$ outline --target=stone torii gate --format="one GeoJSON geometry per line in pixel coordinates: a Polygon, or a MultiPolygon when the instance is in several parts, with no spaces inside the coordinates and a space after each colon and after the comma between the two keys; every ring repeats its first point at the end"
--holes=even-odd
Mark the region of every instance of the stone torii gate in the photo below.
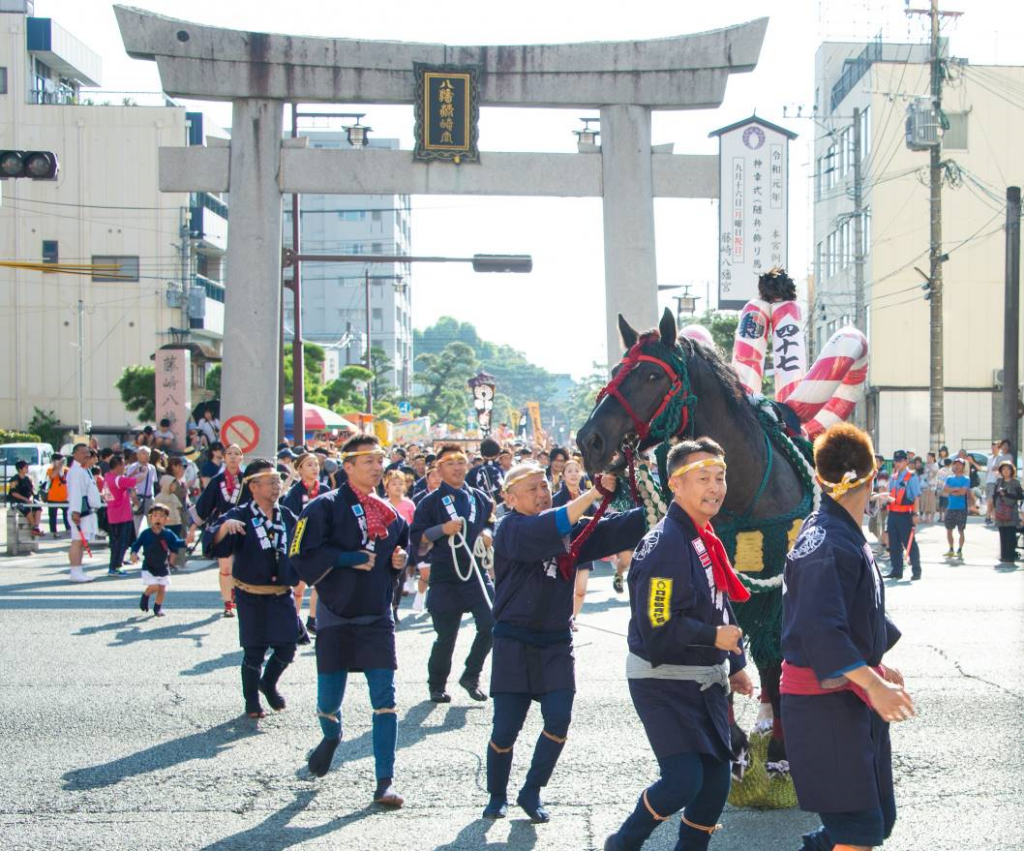
{"type": "Polygon", "coordinates": [[[447,194],[597,197],[603,198],[606,321],[609,361],[619,349],[616,315],[621,312],[637,327],[648,327],[657,312],[654,197],[718,198],[718,156],[678,155],[651,149],[651,110],[703,109],[720,107],[730,73],[751,72],[757,63],[768,18],[705,33],[644,41],[522,46],[463,46],[289,36],[222,29],[169,18],[131,7],[114,6],[128,55],[157,62],[164,92],[175,97],[233,101],[232,133],[229,147],[160,149],[160,189],[177,192],[231,192],[230,237],[228,242],[221,419],[242,413],[254,419],[262,433],[253,454],[272,458],[276,444],[279,320],[281,301],[282,194],[447,194]],[[284,103],[411,104],[416,96],[413,63],[480,65],[480,105],[600,109],[601,146],[591,154],[511,153],[483,152],[480,164],[416,162],[409,151],[313,149],[283,137],[284,103]]]}

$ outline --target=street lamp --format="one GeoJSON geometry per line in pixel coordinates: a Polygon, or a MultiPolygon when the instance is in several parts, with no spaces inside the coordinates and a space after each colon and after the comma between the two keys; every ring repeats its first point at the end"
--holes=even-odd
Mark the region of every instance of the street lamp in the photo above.
{"type": "Polygon", "coordinates": [[[373,128],[359,124],[360,120],[365,114],[344,114],[340,117],[353,117],[356,119],[355,124],[342,127],[346,132],[348,143],[353,147],[366,147],[369,141],[368,134],[373,128]]]}

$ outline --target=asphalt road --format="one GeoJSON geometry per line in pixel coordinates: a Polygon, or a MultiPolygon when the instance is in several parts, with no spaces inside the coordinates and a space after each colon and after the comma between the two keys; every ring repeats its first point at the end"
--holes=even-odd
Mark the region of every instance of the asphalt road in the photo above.
{"type": "MultiPolygon", "coordinates": [[[[482,761],[489,735],[490,710],[458,691],[448,707],[426,702],[425,663],[432,635],[427,620],[406,615],[400,625],[398,688],[401,730],[395,782],[408,803],[400,812],[381,812],[370,804],[373,782],[369,703],[363,677],[353,675],[344,706],[345,736],[328,777],[316,781],[303,768],[308,751],[320,738],[315,716],[315,667],[311,648],[305,648],[282,680],[290,708],[256,725],[242,716],[236,624],[220,618],[215,567],[194,562],[189,573],[175,578],[162,620],[138,612],[138,575],[77,586],[67,582],[63,541],[31,557],[0,560],[0,850],[101,849],[367,849],[596,849],[627,814],[641,789],[655,778],[655,765],[623,682],[626,601],[612,592],[609,569],[596,571],[578,635],[578,694],[569,743],[545,797],[554,821],[534,828],[516,808],[503,823],[478,819],[486,800],[482,761]]],[[[889,660],[903,670],[921,717],[893,728],[899,821],[887,849],[1019,851],[1024,847],[1024,741],[1021,673],[1024,660],[1024,570],[996,565],[997,534],[974,521],[970,527],[964,564],[945,563],[942,531],[925,527],[919,534],[925,557],[924,581],[888,583],[888,608],[905,635],[889,660]]],[[[799,834],[815,825],[814,817],[797,811],[756,812],[727,809],[711,848],[780,851],[800,848],[799,834]]],[[[512,782],[521,782],[540,721],[535,709],[521,737],[512,782]]],[[[675,828],[665,824],[646,847],[666,851],[675,845],[675,828]]],[[[751,725],[756,707],[744,699],[740,719],[751,725]]],[[[468,651],[469,627],[461,636],[456,659],[468,651]]]]}

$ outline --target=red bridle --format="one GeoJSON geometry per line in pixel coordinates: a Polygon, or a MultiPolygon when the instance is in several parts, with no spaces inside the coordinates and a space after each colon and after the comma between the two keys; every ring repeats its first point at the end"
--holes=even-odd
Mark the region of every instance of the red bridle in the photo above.
{"type": "MultiPolygon", "coordinates": [[[[620,362],[618,371],[609,383],[600,392],[597,397],[598,404],[605,396],[610,396],[618,401],[632,421],[638,440],[643,441],[648,437],[652,426],[677,394],[683,390],[682,381],[675,371],[664,360],[645,353],[642,347],[647,343],[658,338],[656,334],[643,335],[629,350],[620,362]],[[669,390],[647,422],[642,421],[620,391],[619,387],[629,374],[644,362],[654,363],[661,367],[672,382],[669,390]]],[[[681,421],[677,433],[684,432],[688,424],[689,410],[684,406],[681,413],[681,421]]]]}

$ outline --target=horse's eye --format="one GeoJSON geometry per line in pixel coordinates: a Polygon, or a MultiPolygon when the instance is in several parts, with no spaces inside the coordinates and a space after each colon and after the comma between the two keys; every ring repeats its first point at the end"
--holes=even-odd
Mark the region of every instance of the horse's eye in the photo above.
{"type": "Polygon", "coordinates": [[[659,376],[657,372],[651,372],[648,376],[648,381],[653,381],[657,380],[659,376]]]}

